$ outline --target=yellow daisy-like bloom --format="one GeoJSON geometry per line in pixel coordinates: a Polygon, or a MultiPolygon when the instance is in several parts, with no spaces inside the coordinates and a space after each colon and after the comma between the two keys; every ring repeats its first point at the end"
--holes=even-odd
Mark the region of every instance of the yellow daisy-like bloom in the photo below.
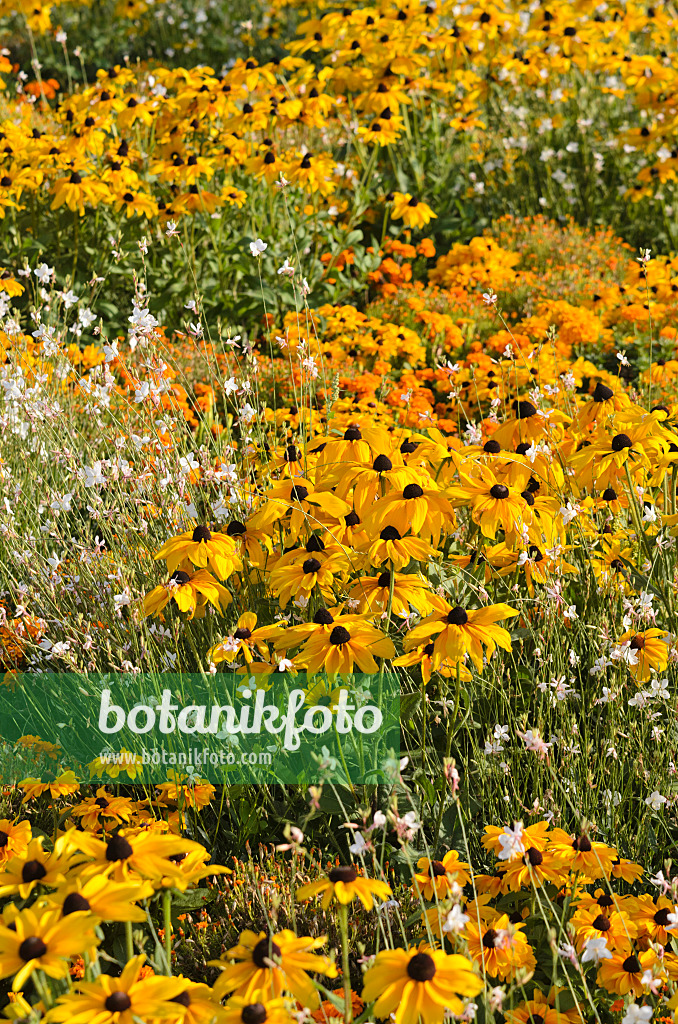
{"type": "Polygon", "coordinates": [[[179,836],[158,834],[150,831],[142,831],[136,834],[126,830],[125,834],[119,833],[106,840],[86,833],[76,833],[73,838],[74,843],[89,858],[89,862],[79,870],[84,879],[102,873],[118,882],[137,881],[141,879],[149,879],[158,881],[166,875],[179,875],[179,870],[171,858],[192,852],[197,849],[204,853],[204,849],[199,844],[179,836]]]}
{"type": "Polygon", "coordinates": [[[34,971],[39,970],[51,978],[68,978],[71,957],[84,953],[88,949],[97,945],[99,941],[94,932],[94,920],[90,915],[82,914],[69,918],[62,918],[59,910],[32,908],[19,911],[13,919],[11,928],[0,923],[0,978],[14,976],[12,986],[14,991],[19,991],[34,971]]]}
{"type": "MultiPolygon", "coordinates": [[[[228,1018],[228,1010],[220,1005],[214,996],[211,988],[205,984],[191,981],[179,975],[176,979],[184,984],[182,990],[169,1001],[182,1013],[173,1020],[171,1024],[227,1024],[228,1018]]],[[[283,1020],[276,1020],[275,1024],[283,1024],[283,1020]]],[[[267,1018],[263,1018],[261,1024],[265,1024],[267,1018]]],[[[253,1016],[252,1024],[257,1024],[253,1016]]]]}
{"type": "Polygon", "coordinates": [[[127,797],[114,795],[101,785],[96,791],[96,795],[88,797],[79,804],[72,808],[71,813],[74,817],[79,817],[85,830],[97,831],[102,828],[102,818],[112,819],[106,824],[109,828],[112,821],[118,824],[129,821],[133,813],[133,804],[127,797]]]}
{"type": "Polygon", "coordinates": [[[483,536],[494,540],[499,529],[503,530],[507,539],[520,534],[524,526],[529,526],[533,520],[529,504],[518,490],[498,481],[490,469],[485,467],[481,479],[460,474],[461,485],[448,488],[448,496],[455,507],[470,505],[472,521],[480,526],[483,536]]]}
{"type": "Polygon", "coordinates": [[[582,1018],[581,1012],[577,1006],[564,1011],[557,1009],[558,996],[561,991],[569,994],[569,990],[557,989],[555,987],[550,990],[548,997],[537,988],[533,990],[532,998],[521,1003],[513,1009],[507,1009],[503,1011],[507,1024],[561,1024],[577,1024],[582,1018]]]}
{"type": "Polygon", "coordinates": [[[646,970],[651,970],[657,958],[655,951],[651,949],[644,952],[632,953],[625,951],[613,955],[611,959],[603,959],[597,974],[597,982],[609,992],[622,996],[632,993],[636,998],[644,995],[645,987],[642,982],[642,978],[646,970]]]}
{"type": "Polygon", "coordinates": [[[54,798],[75,793],[79,790],[80,785],[73,771],[68,771],[63,773],[54,780],[44,782],[40,779],[28,778],[19,783],[19,788],[24,791],[23,804],[48,792],[54,798]]]}
{"type": "Polygon", "coordinates": [[[652,628],[641,632],[628,631],[619,638],[618,645],[628,643],[629,651],[634,653],[631,657],[624,660],[630,672],[637,681],[647,681],[651,676],[653,670],[662,672],[667,669],[669,653],[669,646],[663,639],[669,636],[667,632],[656,628],[652,628]]]}
{"type": "Polygon", "coordinates": [[[506,650],[511,650],[511,636],[504,628],[497,625],[499,621],[519,613],[505,604],[498,604],[475,610],[467,610],[460,606],[451,607],[445,602],[441,602],[441,607],[407,634],[404,645],[406,652],[435,636],[434,647],[431,662],[434,669],[447,659],[455,663],[463,660],[467,653],[480,672],[483,667],[483,646],[487,651],[487,658],[491,657],[498,646],[506,650]]]}
{"type": "Polygon", "coordinates": [[[510,922],[508,915],[504,914],[494,919],[489,927],[479,928],[477,920],[471,919],[467,924],[463,934],[467,941],[469,952],[478,965],[484,965],[484,970],[488,975],[504,980],[515,977],[516,972],[521,968],[534,969],[536,962],[533,952],[522,931],[524,925],[510,922]]]}
{"type": "Polygon", "coordinates": [[[483,982],[474,972],[472,966],[464,956],[446,953],[422,943],[419,947],[380,951],[365,975],[362,996],[366,1003],[374,1001],[373,1013],[376,1018],[386,1019],[394,1013],[395,1024],[416,1024],[421,1019],[427,1024],[442,1024],[447,1009],[456,1015],[464,1012],[462,997],[473,997],[483,989],[483,982]]]}
{"type": "Polygon", "coordinates": [[[592,939],[605,938],[608,947],[611,951],[630,953],[632,940],[638,935],[638,926],[625,911],[612,910],[607,914],[602,908],[592,909],[583,909],[579,908],[570,919],[575,930],[575,945],[578,952],[582,952],[587,942],[592,939]]]}
{"type": "MultiPolygon", "coordinates": [[[[542,821],[523,828],[521,832],[521,842],[527,852],[532,847],[542,852],[546,849],[549,839],[548,835],[550,827],[548,821],[542,821]]],[[[489,825],[484,828],[484,835],[482,839],[482,847],[498,856],[502,850],[502,845],[499,838],[505,834],[505,827],[489,825]]]]}
{"type": "Polygon", "coordinates": [[[18,823],[9,819],[0,819],[0,867],[14,857],[24,856],[31,840],[32,832],[30,823],[26,820],[18,823]]]}
{"type": "Polygon", "coordinates": [[[417,228],[424,226],[437,216],[431,208],[416,197],[408,193],[394,192],[393,197],[393,204],[391,213],[392,219],[402,219],[406,227],[417,228]]]}
{"type": "Polygon", "coordinates": [[[413,878],[413,888],[419,891],[425,900],[445,899],[454,883],[462,887],[470,881],[469,864],[460,860],[458,852],[450,849],[441,860],[431,860],[426,857],[420,858],[417,863],[418,869],[413,878]]]}
{"type": "Polygon", "coordinates": [[[395,657],[395,649],[392,640],[367,622],[357,621],[348,625],[334,625],[329,634],[318,632],[311,636],[301,649],[295,660],[296,667],[304,667],[310,676],[324,668],[332,680],[339,674],[343,676],[352,673],[355,664],[362,673],[375,673],[379,670],[375,658],[388,659],[395,657]]]}
{"type": "Polygon", "coordinates": [[[201,569],[192,574],[182,570],[175,570],[168,583],[157,586],[144,598],[144,616],[157,616],[173,599],[181,612],[188,613],[190,619],[203,617],[207,603],[211,603],[221,613],[223,606],[228,606],[232,600],[230,593],[205,569],[201,569]]]}
{"type": "Polygon", "coordinates": [[[559,884],[564,880],[564,867],[566,860],[560,853],[548,849],[543,852],[535,847],[529,847],[524,854],[515,857],[504,863],[497,865],[497,871],[502,873],[505,886],[512,892],[518,891],[522,888],[540,887],[547,881],[559,884]]]}
{"type": "Polygon", "coordinates": [[[49,852],[43,848],[43,840],[40,836],[31,840],[22,856],[14,857],[7,862],[0,874],[0,897],[8,895],[18,895],[20,899],[26,899],[37,885],[54,886],[64,881],[67,873],[74,863],[71,854],[71,839],[76,830],[72,829],[56,840],[53,851],[49,852]]]}
{"type": "Polygon", "coordinates": [[[242,569],[242,562],[237,554],[235,541],[225,533],[211,533],[206,526],[200,525],[167,541],[154,556],[156,560],[165,559],[170,575],[186,560],[190,561],[196,568],[203,569],[209,568],[219,580],[225,580],[234,572],[242,569]]]}
{"type": "Polygon", "coordinates": [[[291,1018],[284,999],[280,998],[253,1003],[242,997],[231,995],[216,1024],[288,1024],[291,1018]]]}
{"type": "Polygon", "coordinates": [[[360,546],[360,550],[366,550],[368,557],[373,565],[379,565],[389,561],[396,571],[402,570],[413,560],[426,563],[430,558],[436,557],[436,553],[429,543],[421,538],[411,535],[403,536],[395,526],[389,524],[382,529],[376,538],[370,538],[360,546]]]}
{"type": "Polygon", "coordinates": [[[356,896],[367,910],[373,909],[375,896],[382,901],[391,895],[391,889],[386,882],[369,879],[362,875],[351,865],[338,865],[330,870],[327,876],[305,885],[296,890],[296,900],[301,902],[309,899],[318,894],[323,893],[322,904],[323,910],[327,910],[333,898],[339,903],[345,905],[351,903],[356,896]]]}
{"type": "Polygon", "coordinates": [[[312,951],[324,946],[325,938],[298,937],[288,929],[271,936],[247,930],[241,933],[238,945],[227,951],[223,960],[210,961],[210,965],[220,967],[222,971],[213,988],[216,998],[220,999],[230,992],[251,1002],[280,997],[283,992],[291,993],[303,1006],[317,1008],[320,1002],[318,992],[306,972],[318,973],[332,978],[337,976],[336,968],[328,957],[315,955],[312,951]]]}
{"type": "Polygon", "coordinates": [[[50,1019],[56,1023],[91,1024],[95,1021],[99,1024],[132,1024],[136,1021],[177,1016],[181,1013],[181,1003],[171,1001],[185,989],[185,979],[166,977],[140,977],[146,956],[140,954],[127,963],[120,977],[102,974],[93,982],[78,981],[75,991],[59,998],[56,1007],[50,1011],[50,1019]]]}
{"type": "Polygon", "coordinates": [[[104,874],[98,874],[85,880],[79,878],[62,883],[48,899],[48,905],[59,908],[63,917],[76,913],[86,912],[103,921],[125,921],[142,922],[147,920],[146,912],[134,904],[138,901],[152,897],[155,890],[148,881],[135,881],[127,883],[116,883],[104,874]]]}
{"type": "Polygon", "coordinates": [[[433,611],[433,605],[430,599],[430,588],[425,580],[413,574],[392,574],[387,569],[378,576],[359,578],[350,592],[349,597],[360,602],[359,610],[363,612],[368,611],[383,611],[387,609],[390,601],[393,615],[408,617],[411,607],[423,615],[433,611]]]}
{"type": "Polygon", "coordinates": [[[572,874],[580,874],[589,879],[608,877],[611,873],[616,855],[616,850],[602,843],[593,841],[585,833],[578,837],[571,836],[562,829],[554,829],[549,836],[550,842],[553,848],[563,855],[567,870],[572,874]]]}

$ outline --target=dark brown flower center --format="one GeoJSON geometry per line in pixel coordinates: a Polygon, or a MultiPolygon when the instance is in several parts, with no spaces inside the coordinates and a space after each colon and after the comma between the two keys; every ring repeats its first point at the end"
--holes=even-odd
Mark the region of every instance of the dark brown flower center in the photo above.
{"type": "Polygon", "coordinates": [[[431,981],[435,975],[436,971],[435,963],[432,957],[428,954],[424,952],[419,952],[410,959],[407,966],[407,972],[410,978],[417,982],[424,982],[431,981]]]}
{"type": "Polygon", "coordinates": [[[393,464],[390,458],[385,455],[379,454],[373,463],[373,470],[378,473],[383,473],[389,471],[393,468],[393,464]]]}
{"type": "Polygon", "coordinates": [[[353,866],[349,865],[340,865],[331,869],[328,875],[329,880],[333,883],[340,881],[342,882],[349,883],[354,882],[358,876],[357,872],[353,866]]]}
{"type": "Polygon", "coordinates": [[[497,931],[491,928],[484,933],[482,941],[483,947],[487,949],[491,949],[495,948],[496,942],[498,935],[497,931]]]}
{"type": "Polygon", "coordinates": [[[28,883],[41,880],[46,874],[46,870],[43,864],[37,860],[30,860],[25,863],[22,869],[22,881],[28,883]]]}
{"type": "Polygon", "coordinates": [[[625,959],[622,965],[622,969],[630,973],[638,973],[641,969],[639,961],[635,955],[631,955],[625,959]]]}
{"type": "Polygon", "coordinates": [[[126,838],[120,835],[116,835],[109,840],[106,849],[106,860],[110,862],[125,860],[132,856],[133,852],[133,848],[126,838]]]}
{"type": "Polygon", "coordinates": [[[397,529],[393,526],[388,525],[382,530],[380,534],[380,539],[387,541],[395,541],[401,539],[401,535],[397,529]]]}
{"type": "Polygon", "coordinates": [[[494,484],[490,490],[490,495],[493,499],[500,500],[506,499],[509,495],[509,488],[503,484],[494,484]]]}
{"type": "Polygon", "coordinates": [[[241,1018],[242,1024],[264,1024],[267,1018],[267,1012],[265,1006],[261,1003],[254,1003],[244,1007],[241,1012],[241,1018]]]}
{"type": "Polygon", "coordinates": [[[527,401],[514,400],[512,406],[518,419],[528,418],[536,415],[537,409],[531,402],[527,401]]]}
{"type": "Polygon", "coordinates": [[[122,1013],[128,1010],[131,1006],[131,1000],[128,994],[123,991],[116,991],[107,997],[104,1004],[105,1009],[110,1013],[122,1013]]]}
{"type": "Polygon", "coordinates": [[[631,448],[633,443],[629,436],[623,433],[614,436],[612,440],[611,445],[612,451],[619,452],[626,448],[631,448]]]}
{"type": "Polygon", "coordinates": [[[188,992],[182,992],[177,995],[170,1000],[171,1001],[188,1008],[191,1004],[190,996],[188,992]]]}
{"type": "Polygon", "coordinates": [[[18,951],[19,957],[26,962],[44,956],[47,951],[47,947],[43,940],[37,936],[29,936],[20,945],[18,951]]]}
{"type": "Polygon", "coordinates": [[[465,625],[468,621],[468,615],[464,608],[460,606],[455,606],[447,615],[446,620],[448,624],[460,626],[465,625]]]}
{"type": "Polygon", "coordinates": [[[348,630],[342,626],[335,626],[330,634],[329,640],[332,645],[339,646],[347,643],[351,640],[351,636],[348,630]]]}
{"type": "Polygon", "coordinates": [[[594,402],[603,402],[608,400],[613,397],[613,391],[608,387],[600,382],[599,382],[596,387],[592,397],[594,402]]]}
{"type": "Polygon", "coordinates": [[[281,957],[281,949],[277,944],[268,938],[263,938],[255,946],[252,952],[252,960],[256,967],[262,969],[268,967],[264,960],[274,960],[281,957]]]}
{"type": "Polygon", "coordinates": [[[424,494],[423,490],[417,483],[413,483],[406,486],[403,491],[403,499],[410,500],[421,498],[424,494]]]}
{"type": "Polygon", "coordinates": [[[528,849],[525,855],[527,861],[529,861],[530,865],[534,867],[541,865],[543,861],[543,854],[537,849],[533,847],[528,849]]]}
{"type": "Polygon", "coordinates": [[[640,635],[635,635],[630,642],[630,648],[633,650],[641,650],[645,648],[646,644],[645,636],[640,635]]]}
{"type": "Polygon", "coordinates": [[[197,543],[210,541],[212,539],[212,535],[206,525],[199,525],[195,527],[192,536],[192,540],[197,543]]]}
{"type": "Polygon", "coordinates": [[[600,931],[604,932],[610,929],[611,923],[608,917],[604,914],[600,914],[594,919],[593,924],[593,928],[600,931]]]}
{"type": "Polygon", "coordinates": [[[313,574],[318,572],[321,568],[321,564],[319,560],[315,558],[310,558],[305,560],[302,567],[304,574],[313,574]]]}
{"type": "Polygon", "coordinates": [[[90,904],[88,900],[78,892],[72,892],[65,898],[62,909],[64,917],[73,913],[86,911],[90,911],[90,904]]]}
{"type": "Polygon", "coordinates": [[[428,870],[429,877],[438,877],[446,875],[446,870],[442,862],[438,861],[431,861],[428,870]]]}
{"type": "Polygon", "coordinates": [[[190,575],[186,572],[182,570],[177,570],[170,576],[170,581],[176,583],[180,585],[184,585],[190,581],[190,575]]]}

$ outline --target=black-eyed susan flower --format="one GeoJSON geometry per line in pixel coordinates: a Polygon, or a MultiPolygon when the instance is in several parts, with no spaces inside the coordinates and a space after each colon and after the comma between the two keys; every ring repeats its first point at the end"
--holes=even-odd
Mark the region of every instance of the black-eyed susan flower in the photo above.
{"type": "Polygon", "coordinates": [[[637,999],[644,994],[645,988],[643,981],[643,977],[647,971],[652,969],[657,959],[657,954],[652,948],[642,952],[629,952],[624,950],[602,960],[597,976],[597,982],[607,991],[624,997],[631,992],[637,999]]]}
{"type": "Polygon", "coordinates": [[[388,659],[395,657],[395,649],[392,640],[367,622],[359,621],[349,624],[334,624],[329,633],[314,633],[300,650],[294,661],[298,667],[304,667],[310,675],[324,669],[332,680],[338,675],[344,676],[353,672],[355,664],[364,673],[375,673],[379,670],[375,658],[388,659]]]}
{"type": "Polygon", "coordinates": [[[0,896],[15,895],[24,900],[39,886],[54,886],[64,881],[67,874],[78,858],[73,856],[72,836],[75,830],[71,830],[58,837],[51,851],[45,849],[43,837],[36,837],[30,841],[22,855],[17,855],[6,861],[0,873],[0,896]]]}
{"type": "Polygon", "coordinates": [[[297,936],[288,929],[270,936],[263,932],[257,933],[246,929],[240,936],[238,944],[225,953],[225,959],[212,961],[211,966],[219,967],[222,972],[214,986],[214,993],[218,999],[229,993],[252,1002],[265,1001],[289,992],[304,1006],[314,1008],[319,1005],[319,995],[307,972],[321,974],[327,977],[337,977],[336,968],[328,957],[313,953],[325,944],[325,939],[297,936]]]}
{"type": "Polygon", "coordinates": [[[197,849],[204,853],[202,846],[180,836],[157,834],[151,831],[132,832],[127,830],[124,835],[120,832],[107,839],[84,833],[77,833],[73,838],[74,843],[88,859],[87,863],[79,869],[82,879],[103,873],[117,882],[137,881],[143,879],[160,880],[163,876],[179,875],[172,858],[182,854],[188,854],[197,849]]]}
{"type": "Polygon", "coordinates": [[[10,819],[0,819],[0,867],[13,858],[25,856],[32,834],[31,824],[27,821],[17,822],[10,819]]]}
{"type": "Polygon", "coordinates": [[[382,528],[376,536],[368,535],[367,540],[361,545],[373,565],[380,565],[389,562],[395,571],[400,571],[408,566],[411,561],[425,562],[430,558],[435,557],[435,551],[428,542],[419,537],[410,534],[403,536],[395,525],[388,524],[382,528]]]}
{"type": "Polygon", "coordinates": [[[536,965],[535,956],[523,932],[524,924],[510,921],[507,914],[495,915],[490,925],[479,927],[477,919],[471,917],[463,932],[470,954],[477,964],[482,966],[488,976],[502,980],[512,979],[520,969],[532,970],[536,965]]]}
{"type": "Polygon", "coordinates": [[[417,863],[417,870],[413,877],[413,885],[421,894],[425,900],[442,900],[448,896],[453,885],[457,884],[461,888],[471,880],[468,863],[461,861],[458,852],[450,849],[441,860],[432,860],[426,857],[420,858],[417,863]]]}
{"type": "Polygon", "coordinates": [[[80,818],[83,826],[86,830],[98,831],[104,824],[109,825],[113,822],[119,824],[130,821],[133,813],[133,805],[130,799],[121,795],[115,795],[102,786],[97,789],[94,796],[87,797],[72,808],[71,813],[74,817],[80,818]],[[109,819],[106,823],[105,819],[109,819]]]}
{"type": "Polygon", "coordinates": [[[242,564],[237,554],[235,541],[226,533],[213,533],[204,525],[198,525],[193,529],[167,541],[154,555],[155,559],[165,559],[170,575],[187,560],[198,569],[210,569],[219,580],[223,580],[242,568],[242,564]]]}
{"type": "Polygon", "coordinates": [[[50,1015],[52,1020],[61,1024],[72,1021],[76,1024],[86,1024],[95,1020],[101,1024],[134,1024],[134,1020],[145,1020],[183,1016],[180,1002],[170,1002],[186,988],[182,978],[143,976],[145,956],[139,955],[131,959],[125,966],[120,976],[102,974],[93,982],[78,981],[74,991],[60,997],[50,1015]]]}
{"type": "Polygon", "coordinates": [[[188,614],[189,619],[204,616],[206,604],[210,603],[220,612],[231,603],[232,599],[228,590],[224,587],[204,568],[192,573],[182,570],[175,570],[166,584],[162,584],[156,587],[145,597],[143,607],[145,616],[158,616],[167,605],[173,600],[181,612],[188,614]]]}
{"type": "Polygon", "coordinates": [[[651,676],[653,671],[663,672],[668,664],[669,653],[668,632],[657,628],[652,628],[642,631],[630,630],[624,633],[617,642],[618,646],[627,649],[623,660],[633,677],[639,681],[647,681],[651,676]]]}
{"type": "MultiPolygon", "coordinates": [[[[219,1024],[289,1024],[291,1017],[285,998],[269,998],[261,1002],[251,1002],[242,997],[233,995],[229,999],[218,1020],[219,1024]]],[[[202,1024],[199,1020],[196,1024],[202,1024]]],[[[206,1020],[204,1024],[210,1024],[206,1020]]]]}
{"type": "Polygon", "coordinates": [[[406,227],[419,228],[426,226],[431,220],[437,216],[431,208],[417,197],[407,193],[394,192],[392,201],[391,216],[395,220],[402,219],[406,227]]]}
{"type": "Polygon", "coordinates": [[[446,1010],[458,1015],[464,1012],[463,997],[473,997],[481,991],[483,984],[466,958],[458,954],[448,954],[424,944],[416,947],[380,951],[365,975],[362,995],[366,1003],[374,1002],[373,1011],[376,1017],[386,1018],[393,1013],[397,1024],[442,1024],[446,1010]]]}
{"type": "Polygon", "coordinates": [[[460,473],[460,485],[448,488],[447,492],[451,502],[455,507],[470,506],[473,522],[479,526],[483,536],[494,540],[499,529],[503,530],[507,539],[513,542],[522,536],[524,531],[532,522],[531,506],[520,492],[504,483],[498,482],[495,474],[487,467],[480,478],[473,477],[460,473]]]}
{"type": "Polygon", "coordinates": [[[615,849],[603,843],[591,840],[587,834],[582,832],[579,836],[569,835],[563,830],[558,828],[552,830],[549,835],[549,843],[551,847],[563,856],[567,870],[572,874],[578,874],[590,879],[609,877],[612,871],[614,861],[617,855],[615,849]]]}
{"type": "Polygon", "coordinates": [[[425,641],[433,641],[434,648],[431,660],[433,668],[437,668],[443,661],[460,662],[468,655],[478,669],[482,671],[484,647],[488,658],[492,656],[498,646],[508,651],[511,647],[510,633],[496,623],[519,613],[505,604],[498,604],[475,610],[458,606],[452,607],[442,600],[438,608],[407,634],[404,645],[406,652],[425,641]]]}
{"type": "Polygon", "coordinates": [[[357,897],[367,911],[374,907],[374,898],[381,900],[387,899],[391,894],[391,888],[387,883],[377,879],[370,879],[363,875],[352,865],[336,865],[329,871],[327,876],[302,886],[296,890],[296,900],[302,902],[322,893],[322,909],[327,910],[333,898],[340,904],[347,905],[357,897]]]}
{"type": "Polygon", "coordinates": [[[76,877],[73,881],[66,880],[56,887],[56,891],[49,896],[47,905],[59,908],[64,917],[77,913],[87,913],[102,921],[121,921],[144,922],[147,917],[146,911],[135,905],[138,901],[150,898],[154,893],[154,887],[147,881],[135,881],[124,883],[114,882],[104,874],[97,874],[85,880],[76,877]]]}
{"type": "Polygon", "coordinates": [[[71,957],[76,956],[97,945],[98,941],[94,931],[95,920],[89,914],[81,914],[68,918],[63,918],[58,910],[35,907],[22,909],[14,917],[10,927],[0,923],[0,978],[13,977],[12,990],[19,991],[35,971],[41,971],[49,977],[57,979],[68,977],[71,957]]]}

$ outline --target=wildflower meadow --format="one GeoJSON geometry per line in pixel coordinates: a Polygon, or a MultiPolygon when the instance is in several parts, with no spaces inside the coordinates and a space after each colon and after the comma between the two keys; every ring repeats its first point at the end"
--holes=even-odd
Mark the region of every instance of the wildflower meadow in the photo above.
{"type": "Polygon", "coordinates": [[[653,1024],[678,1022],[678,7],[668,0],[376,0],[0,0],[0,1012],[7,1020],[56,1024],[653,1024]]]}

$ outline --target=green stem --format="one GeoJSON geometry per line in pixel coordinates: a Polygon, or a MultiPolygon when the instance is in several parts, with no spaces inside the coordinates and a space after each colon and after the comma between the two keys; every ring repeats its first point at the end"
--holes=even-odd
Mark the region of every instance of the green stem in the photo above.
{"type": "Polygon", "coordinates": [[[344,904],[338,904],[338,911],[339,924],[341,937],[343,983],[344,991],[344,1016],[345,1024],[351,1024],[352,1018],[352,1006],[349,951],[348,920],[348,906],[344,904]]]}
{"type": "Polygon", "coordinates": [[[170,889],[166,889],[163,894],[164,941],[167,964],[167,975],[172,976],[171,956],[172,952],[172,926],[171,917],[172,895],[170,889]]]}

